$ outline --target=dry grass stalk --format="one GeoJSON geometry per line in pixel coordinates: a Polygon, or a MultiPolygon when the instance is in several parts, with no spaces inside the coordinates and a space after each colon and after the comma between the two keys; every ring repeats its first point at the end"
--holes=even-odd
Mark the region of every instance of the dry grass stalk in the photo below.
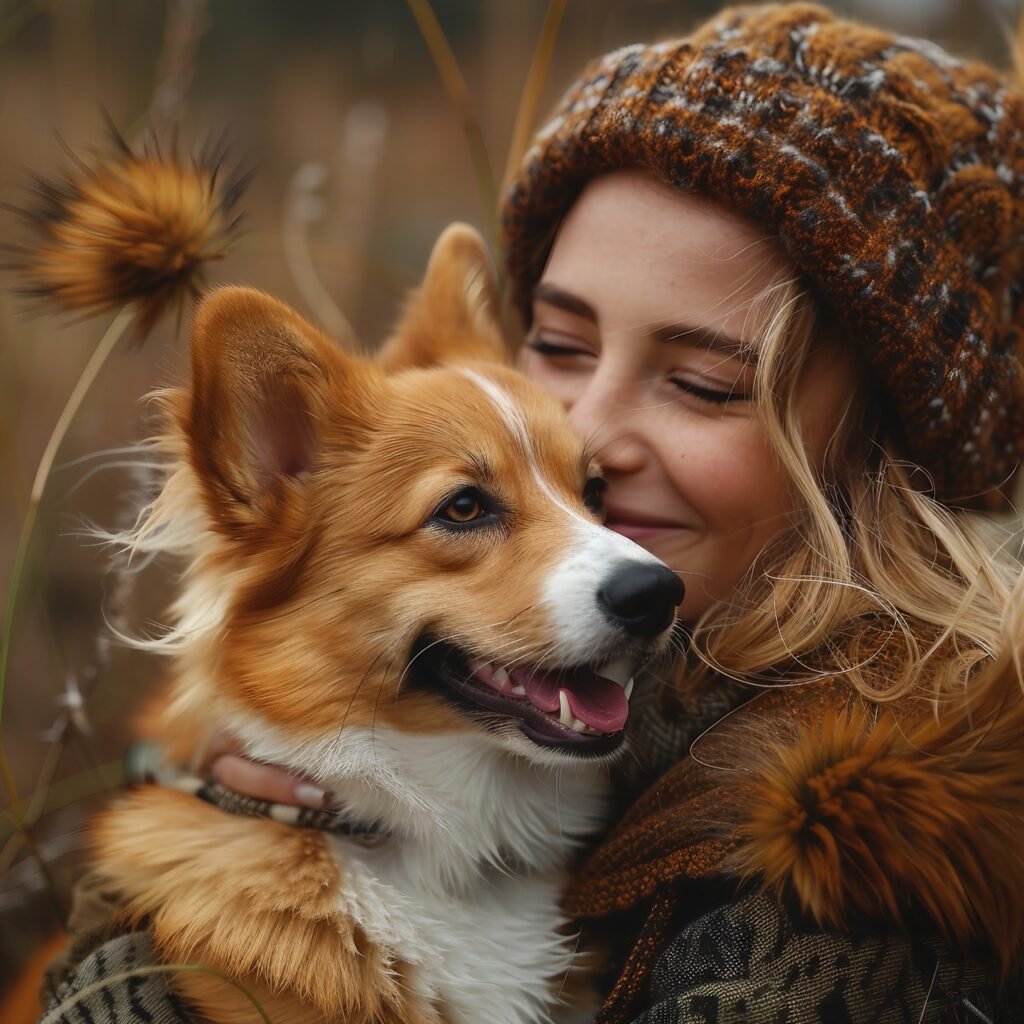
{"type": "Polygon", "coordinates": [[[164,31],[163,47],[157,69],[157,79],[148,114],[148,121],[159,128],[178,123],[185,113],[184,107],[185,99],[195,76],[200,40],[211,24],[206,0],[173,0],[167,9],[164,31]]]}
{"type": "Polygon", "coordinates": [[[317,163],[308,163],[299,168],[293,176],[287,191],[283,224],[282,240],[286,261],[292,276],[305,301],[326,332],[351,351],[359,348],[358,338],[353,327],[318,276],[309,249],[307,231],[310,224],[321,218],[323,201],[316,193],[326,180],[326,168],[317,163]]]}
{"type": "Polygon", "coordinates": [[[495,179],[479,119],[474,109],[466,83],[443,30],[428,0],[406,0],[430,52],[449,99],[460,118],[473,164],[485,211],[485,224],[492,238],[496,237],[497,191],[495,179]]]}
{"type": "Polygon", "coordinates": [[[528,142],[534,128],[543,87],[546,80],[561,23],[567,4],[567,0],[549,0],[543,24],[524,84],[517,112],[502,185],[506,187],[512,179],[526,151],[528,142]]]}

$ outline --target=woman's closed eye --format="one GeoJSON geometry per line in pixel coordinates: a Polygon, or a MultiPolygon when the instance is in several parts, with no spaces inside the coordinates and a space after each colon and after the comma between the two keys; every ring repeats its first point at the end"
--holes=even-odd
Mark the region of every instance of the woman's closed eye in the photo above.
{"type": "Polygon", "coordinates": [[[721,387],[704,383],[700,383],[680,377],[671,377],[671,383],[680,390],[702,401],[722,405],[731,402],[748,401],[750,396],[742,391],[737,384],[730,387],[721,387]]]}
{"type": "Polygon", "coordinates": [[[570,335],[552,332],[534,332],[527,339],[526,346],[533,351],[543,356],[555,358],[594,357],[594,352],[578,339],[570,335]]]}

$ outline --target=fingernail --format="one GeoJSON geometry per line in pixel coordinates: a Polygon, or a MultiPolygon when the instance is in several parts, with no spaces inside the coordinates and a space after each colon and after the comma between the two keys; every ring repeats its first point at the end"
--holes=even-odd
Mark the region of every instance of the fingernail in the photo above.
{"type": "Polygon", "coordinates": [[[318,810],[323,809],[327,804],[329,794],[319,787],[312,784],[303,782],[295,785],[294,792],[295,799],[302,805],[318,810]]]}

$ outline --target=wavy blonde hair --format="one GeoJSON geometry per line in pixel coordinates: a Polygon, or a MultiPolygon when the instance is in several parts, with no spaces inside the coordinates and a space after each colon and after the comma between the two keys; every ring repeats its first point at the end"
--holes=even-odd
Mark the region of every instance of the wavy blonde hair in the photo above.
{"type": "Polygon", "coordinates": [[[794,509],[790,526],[764,550],[732,597],[708,610],[694,626],[686,671],[687,684],[698,686],[722,675],[749,683],[788,684],[842,674],[871,701],[897,700],[924,682],[935,696],[951,693],[1004,647],[1006,617],[1021,569],[1017,533],[993,519],[943,506],[925,493],[926,474],[902,459],[864,372],[852,384],[822,465],[813,465],[804,444],[799,405],[802,373],[817,344],[843,344],[839,334],[798,281],[787,274],[768,286],[751,311],[762,325],[753,396],[757,411],[791,489],[794,509]]]}

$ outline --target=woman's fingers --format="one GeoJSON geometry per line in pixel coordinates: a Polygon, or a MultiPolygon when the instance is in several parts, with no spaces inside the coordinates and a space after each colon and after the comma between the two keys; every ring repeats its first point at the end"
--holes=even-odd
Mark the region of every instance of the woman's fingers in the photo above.
{"type": "Polygon", "coordinates": [[[243,750],[241,743],[231,734],[220,730],[213,737],[206,751],[206,758],[212,760],[224,754],[241,755],[243,750]]]}
{"type": "Polygon", "coordinates": [[[329,802],[330,794],[307,778],[292,775],[282,768],[248,760],[233,753],[225,753],[215,759],[210,767],[214,777],[226,787],[252,797],[273,802],[307,807],[318,810],[325,808],[329,802]]]}

